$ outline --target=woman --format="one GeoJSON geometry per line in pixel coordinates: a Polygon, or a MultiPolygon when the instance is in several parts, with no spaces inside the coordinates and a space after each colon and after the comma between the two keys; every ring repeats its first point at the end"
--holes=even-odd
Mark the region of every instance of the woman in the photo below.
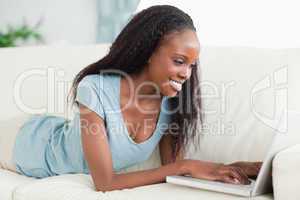
{"type": "Polygon", "coordinates": [[[202,121],[200,113],[201,104],[198,90],[198,60],[200,46],[192,20],[187,14],[175,7],[163,5],[151,7],[140,12],[128,23],[113,43],[108,53],[105,57],[83,69],[74,79],[72,90],[73,94],[73,102],[79,109],[72,121],[67,121],[63,118],[46,115],[36,115],[27,120],[20,129],[17,135],[13,151],[13,160],[15,164],[15,171],[25,175],[39,178],[69,173],[82,173],[91,174],[97,191],[108,191],[164,182],[167,175],[189,175],[193,177],[230,183],[243,184],[249,184],[248,177],[257,175],[261,163],[236,162],[230,165],[185,159],[183,155],[187,145],[195,136],[197,131],[195,124],[202,121]],[[148,159],[156,145],[160,146],[162,166],[155,169],[120,174],[116,173],[125,168],[148,159]]]}

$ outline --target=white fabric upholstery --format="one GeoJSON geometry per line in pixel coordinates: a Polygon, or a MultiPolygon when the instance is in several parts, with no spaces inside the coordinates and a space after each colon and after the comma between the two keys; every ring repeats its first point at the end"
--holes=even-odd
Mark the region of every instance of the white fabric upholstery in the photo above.
{"type": "MultiPolygon", "coordinates": [[[[284,80],[286,77],[285,71],[288,64],[288,54],[287,50],[279,50],[261,49],[238,47],[211,47],[207,48],[205,47],[201,49],[200,56],[202,83],[203,100],[205,116],[204,126],[204,130],[201,134],[200,143],[200,150],[193,155],[188,156],[200,159],[226,163],[238,160],[247,160],[251,161],[262,160],[268,148],[275,129],[278,123],[277,119],[285,107],[284,102],[276,100],[275,92],[278,90],[278,86],[273,84],[277,74],[282,75],[284,80]],[[253,90],[260,85],[266,77],[270,79],[270,85],[256,92],[253,90]]],[[[290,93],[289,98],[293,98],[294,94],[290,93]]]]}
{"type": "Polygon", "coordinates": [[[278,153],[273,161],[273,183],[274,193],[275,199],[293,200],[300,199],[300,193],[299,189],[300,185],[299,181],[300,179],[300,171],[299,173],[300,165],[300,144],[296,145],[278,153]]]}
{"type": "Polygon", "coordinates": [[[35,113],[43,113],[45,112],[69,118],[72,118],[72,112],[68,112],[66,98],[74,76],[81,69],[103,57],[107,51],[109,46],[108,44],[103,44],[99,45],[75,46],[46,46],[30,47],[0,48],[0,66],[6,69],[5,76],[1,76],[0,84],[1,95],[8,98],[1,98],[1,108],[3,109],[0,113],[0,120],[4,120],[24,112],[31,111],[35,113]],[[22,88],[19,90],[16,88],[22,88]],[[15,98],[19,96],[21,98],[15,98]]]}
{"type": "Polygon", "coordinates": [[[3,200],[13,200],[13,194],[16,189],[16,188],[21,187],[28,184],[34,180],[33,178],[26,177],[10,171],[2,169],[0,169],[0,199],[3,200]]]}
{"type": "MultiPolygon", "coordinates": [[[[44,179],[23,187],[17,190],[14,196],[16,200],[51,200],[55,199],[72,200],[83,200],[81,199],[90,200],[136,200],[147,199],[151,200],[155,199],[170,200],[178,199],[195,200],[203,199],[216,200],[245,200],[245,198],[236,196],[212,192],[185,187],[183,187],[165,183],[145,186],[130,189],[118,190],[104,193],[102,192],[95,192],[92,186],[92,182],[89,176],[80,174],[81,175],[65,175],[44,179]]],[[[273,200],[272,195],[264,195],[252,199],[255,200],[273,200]]]]}
{"type": "Polygon", "coordinates": [[[12,159],[14,145],[15,143],[15,138],[17,134],[19,129],[22,125],[22,124],[31,116],[26,114],[22,114],[17,116],[16,117],[5,120],[1,120],[0,123],[0,168],[2,169],[6,169],[15,172],[16,168],[15,164],[12,159]]]}
{"type": "MultiPolygon", "coordinates": [[[[149,199],[149,200],[156,199],[170,200],[177,199],[196,200],[200,199],[219,200],[241,200],[246,198],[235,196],[219,193],[211,192],[203,190],[198,190],[193,188],[183,187],[166,183],[150,185],[146,186],[108,192],[95,192],[93,182],[89,175],[79,174],[73,175],[69,174],[69,175],[56,176],[35,181],[25,186],[18,188],[14,194],[14,200],[51,200],[55,199],[72,200],[79,200],[83,199],[90,200],[119,200],[128,199],[132,200],[149,199]]],[[[154,168],[158,166],[159,160],[157,160],[159,157],[159,148],[157,148],[150,158],[150,159],[145,162],[122,171],[122,173],[138,170],[154,168]]],[[[255,200],[272,200],[273,196],[270,194],[266,194],[252,199],[255,200]]]]}
{"type": "MultiPolygon", "coordinates": [[[[288,100],[289,109],[300,111],[299,104],[300,100],[298,75],[300,74],[299,67],[300,49],[261,49],[241,47],[203,47],[201,51],[201,72],[203,81],[201,85],[203,90],[204,98],[204,109],[213,111],[212,114],[207,114],[205,120],[206,127],[200,138],[200,149],[195,153],[191,147],[185,157],[222,162],[231,162],[237,160],[259,160],[263,159],[273,135],[276,118],[273,114],[275,105],[279,105],[279,111],[283,103],[277,104],[274,98],[274,93],[280,88],[285,89],[284,76],[278,78],[284,83],[274,88],[274,81],[278,74],[278,70],[288,66],[289,95],[288,100]],[[270,78],[270,87],[264,88],[253,95],[253,104],[251,104],[251,93],[257,84],[266,77],[270,78]],[[228,127],[223,132],[217,131],[220,126],[219,121],[228,127]],[[232,124],[234,129],[229,129],[232,124]]],[[[80,69],[97,60],[107,52],[108,45],[92,45],[83,47],[79,46],[57,47],[29,47],[0,49],[0,66],[7,68],[5,76],[1,77],[0,86],[3,96],[1,104],[0,120],[4,120],[23,112],[17,104],[18,102],[13,96],[13,89],[19,76],[29,70],[35,69],[41,75],[33,75],[22,83],[21,95],[24,103],[27,107],[39,108],[43,107],[46,109],[34,112],[46,112],[71,118],[72,114],[66,107],[66,98],[70,84],[74,76],[80,69]],[[47,80],[55,81],[55,88],[47,88],[47,80]],[[61,92],[62,85],[66,85],[65,92],[61,92]]],[[[90,176],[80,174],[74,175],[66,175],[48,178],[41,180],[30,179],[1,169],[0,174],[0,200],[11,199],[14,190],[14,200],[69,199],[137,199],[154,198],[201,199],[240,199],[239,197],[175,186],[168,184],[160,184],[119,191],[110,192],[105,194],[94,192],[90,176]]],[[[287,189],[280,190],[283,184],[289,184],[288,177],[291,175],[280,170],[290,168],[293,174],[299,171],[288,163],[281,163],[293,157],[294,153],[287,152],[277,156],[274,166],[274,183],[275,195],[281,197],[295,191],[286,186],[287,189]]],[[[157,148],[151,159],[144,163],[122,171],[121,173],[160,166],[158,150],[157,148]]],[[[256,198],[257,199],[274,199],[269,195],[256,198]]],[[[292,163],[296,166],[300,163],[299,159],[295,159],[292,163]]]]}

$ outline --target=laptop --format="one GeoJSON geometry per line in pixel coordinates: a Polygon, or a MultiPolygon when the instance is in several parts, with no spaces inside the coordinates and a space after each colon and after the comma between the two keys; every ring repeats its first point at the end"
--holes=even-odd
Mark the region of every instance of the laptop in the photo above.
{"type": "Polygon", "coordinates": [[[293,111],[289,111],[282,115],[274,134],[273,140],[265,158],[264,158],[262,166],[256,180],[249,180],[252,182],[248,185],[226,183],[214,181],[210,181],[196,178],[193,178],[189,176],[166,176],[166,182],[168,183],[191,187],[207,190],[225,193],[248,197],[252,197],[263,194],[267,193],[272,192],[272,180],[271,176],[272,170],[272,161],[274,157],[278,152],[296,144],[300,144],[300,112],[293,111]],[[284,127],[286,127],[286,132],[280,132],[277,130],[284,130],[284,127]]]}

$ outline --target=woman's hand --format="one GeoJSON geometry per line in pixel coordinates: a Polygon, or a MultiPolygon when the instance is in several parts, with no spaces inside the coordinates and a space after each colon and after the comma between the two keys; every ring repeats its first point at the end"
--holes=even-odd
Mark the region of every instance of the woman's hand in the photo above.
{"type": "Polygon", "coordinates": [[[232,166],[241,168],[246,175],[251,178],[256,178],[261,168],[262,164],[262,162],[236,162],[228,165],[231,166],[232,166]]]}
{"type": "Polygon", "coordinates": [[[234,184],[250,184],[248,177],[243,170],[239,167],[215,163],[201,161],[199,160],[188,160],[187,167],[189,170],[189,175],[194,178],[198,178],[208,180],[217,181],[234,184]]]}

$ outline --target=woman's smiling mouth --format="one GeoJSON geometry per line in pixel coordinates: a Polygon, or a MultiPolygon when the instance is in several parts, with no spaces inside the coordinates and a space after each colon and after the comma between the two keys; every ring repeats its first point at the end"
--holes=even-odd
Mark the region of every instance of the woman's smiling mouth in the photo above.
{"type": "Polygon", "coordinates": [[[174,90],[179,91],[177,92],[181,91],[182,87],[182,83],[184,82],[177,81],[172,79],[169,80],[171,86],[174,90]]]}

